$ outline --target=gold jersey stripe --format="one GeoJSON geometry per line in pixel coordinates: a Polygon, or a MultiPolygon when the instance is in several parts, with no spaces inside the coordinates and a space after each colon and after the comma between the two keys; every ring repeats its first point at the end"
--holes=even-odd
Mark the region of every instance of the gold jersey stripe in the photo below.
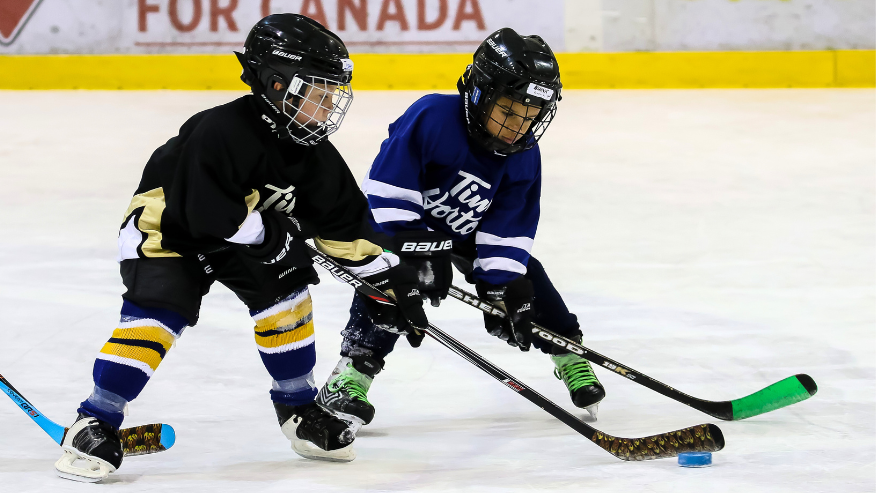
{"type": "Polygon", "coordinates": [[[284,310],[265,318],[256,321],[256,331],[261,332],[268,330],[274,330],[284,326],[293,325],[305,317],[312,312],[312,300],[309,296],[291,310],[284,310]]]}
{"type": "Polygon", "coordinates": [[[146,257],[181,257],[178,253],[162,248],[161,216],[166,206],[163,188],[159,187],[133,196],[123,219],[123,225],[135,210],[143,208],[137,226],[140,231],[147,234],[147,239],[141,244],[141,250],[146,257]]]}
{"type": "Polygon", "coordinates": [[[100,352],[104,354],[112,355],[135,360],[145,363],[154,371],[162,361],[161,355],[152,349],[115,343],[107,342],[103,347],[100,352]]]}
{"type": "MultiPolygon", "coordinates": [[[[248,210],[248,214],[247,215],[253,211],[257,205],[260,199],[260,195],[257,189],[252,189],[252,193],[245,198],[245,202],[248,210]]],[[[238,229],[241,227],[239,225],[238,229]]]]}
{"type": "Polygon", "coordinates": [[[121,339],[144,340],[160,343],[165,350],[169,350],[172,346],[174,342],[174,337],[164,329],[159,327],[149,326],[144,326],[140,327],[136,327],[120,329],[114,329],[112,338],[121,339]]]}
{"type": "Polygon", "coordinates": [[[288,344],[304,340],[314,335],[314,325],[312,320],[304,325],[296,329],[278,334],[265,337],[256,333],[255,338],[258,346],[266,348],[274,348],[288,344]]]}
{"type": "Polygon", "coordinates": [[[328,240],[317,237],[313,240],[318,250],[325,254],[335,258],[341,258],[353,261],[359,261],[369,256],[382,255],[383,249],[375,244],[363,239],[358,239],[351,242],[328,240]]]}

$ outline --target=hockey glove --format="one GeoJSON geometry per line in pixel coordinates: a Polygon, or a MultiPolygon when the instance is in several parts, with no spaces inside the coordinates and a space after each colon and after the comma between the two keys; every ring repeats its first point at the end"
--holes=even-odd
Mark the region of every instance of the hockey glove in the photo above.
{"type": "Polygon", "coordinates": [[[477,292],[480,297],[491,302],[504,309],[507,315],[505,319],[484,313],[485,326],[488,333],[505,341],[510,345],[516,346],[522,351],[529,351],[532,337],[532,303],[534,294],[531,282],[522,276],[517,279],[506,284],[497,286],[481,281],[476,284],[477,292]]]}
{"type": "Polygon", "coordinates": [[[304,241],[316,235],[315,229],[307,223],[298,219],[273,210],[261,212],[262,221],[265,228],[265,239],[260,245],[240,245],[239,250],[253,260],[265,264],[276,264],[291,267],[302,267],[312,264],[308,248],[304,241]]]}
{"type": "Polygon", "coordinates": [[[417,288],[418,281],[417,274],[413,267],[404,264],[400,264],[387,270],[364,278],[380,290],[395,297],[396,305],[383,304],[362,295],[371,320],[377,328],[399,334],[405,334],[411,347],[419,347],[424,337],[422,330],[428,328],[429,323],[423,308],[423,303],[420,293],[417,288]]]}
{"type": "Polygon", "coordinates": [[[395,242],[394,252],[398,255],[404,263],[410,265],[416,270],[419,282],[418,287],[424,301],[430,300],[432,306],[438,307],[441,301],[447,297],[453,276],[450,255],[453,244],[451,239],[444,234],[436,231],[408,231],[397,234],[394,238],[395,242]]]}

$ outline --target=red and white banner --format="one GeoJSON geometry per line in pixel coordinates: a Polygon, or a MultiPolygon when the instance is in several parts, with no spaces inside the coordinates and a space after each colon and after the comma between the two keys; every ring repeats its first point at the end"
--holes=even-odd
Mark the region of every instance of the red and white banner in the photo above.
{"type": "Polygon", "coordinates": [[[240,48],[251,26],[266,14],[282,12],[302,13],[317,20],[339,35],[353,52],[470,52],[493,31],[502,27],[512,27],[522,34],[539,34],[557,51],[564,50],[563,0],[196,0],[120,0],[97,2],[90,0],[0,0],[0,53],[224,53],[240,48]]]}

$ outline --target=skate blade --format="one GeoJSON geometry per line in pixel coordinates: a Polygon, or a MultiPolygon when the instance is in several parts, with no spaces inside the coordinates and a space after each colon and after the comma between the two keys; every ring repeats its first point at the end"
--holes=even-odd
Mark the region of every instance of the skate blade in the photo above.
{"type": "Polygon", "coordinates": [[[356,453],[353,447],[352,443],[342,448],[330,451],[322,450],[307,440],[294,439],[292,442],[292,448],[294,452],[303,457],[309,459],[336,462],[350,462],[356,458],[356,453]]]}
{"type": "Polygon", "coordinates": [[[599,403],[597,403],[590,406],[585,407],[584,409],[589,413],[591,422],[592,421],[597,421],[598,407],[599,403]]]}
{"type": "Polygon", "coordinates": [[[65,449],[63,455],[55,464],[56,471],[59,477],[74,481],[92,483],[101,481],[107,478],[110,473],[116,470],[112,465],[100,459],[71,451],[65,449]],[[80,467],[73,464],[79,460],[85,463],[87,467],[80,467]]]}

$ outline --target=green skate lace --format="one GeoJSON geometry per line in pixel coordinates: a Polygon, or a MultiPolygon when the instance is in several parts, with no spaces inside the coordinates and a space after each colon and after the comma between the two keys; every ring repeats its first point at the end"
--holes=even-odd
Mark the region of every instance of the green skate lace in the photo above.
{"type": "Polygon", "coordinates": [[[569,391],[574,391],[582,387],[597,384],[599,383],[588,361],[582,358],[575,362],[564,365],[560,368],[554,368],[554,375],[559,379],[564,381],[567,385],[569,391]]]}
{"type": "Polygon", "coordinates": [[[333,385],[337,391],[342,388],[354,398],[361,400],[370,405],[370,403],[367,398],[367,390],[364,388],[356,381],[354,379],[344,375],[340,375],[336,381],[339,383],[333,385]]]}

